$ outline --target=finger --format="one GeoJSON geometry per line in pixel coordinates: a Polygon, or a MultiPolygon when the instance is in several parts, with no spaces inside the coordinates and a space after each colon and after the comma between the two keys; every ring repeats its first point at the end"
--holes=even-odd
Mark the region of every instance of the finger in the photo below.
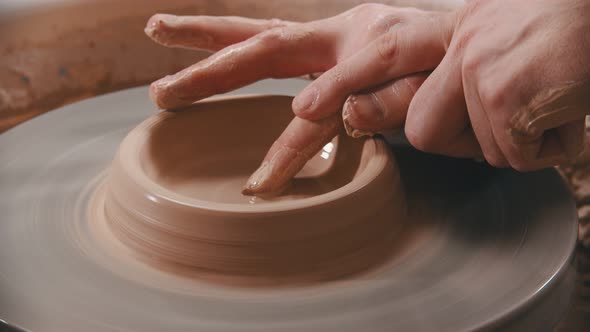
{"type": "Polygon", "coordinates": [[[586,111],[590,105],[590,100],[587,96],[587,83],[581,82],[568,82],[562,86],[541,91],[509,118],[507,116],[508,112],[494,112],[495,128],[498,133],[498,143],[504,152],[512,167],[521,171],[528,171],[557,165],[572,160],[581,152],[584,142],[584,120],[586,111]]]}
{"type": "Polygon", "coordinates": [[[397,129],[402,128],[406,118],[408,108],[413,97],[416,92],[428,76],[428,73],[420,73],[387,83],[379,88],[364,92],[351,95],[346,101],[343,107],[343,121],[348,134],[354,137],[359,137],[363,133],[377,133],[386,130],[397,129]]]}
{"type": "Polygon", "coordinates": [[[585,122],[582,120],[566,124],[557,128],[546,130],[541,137],[527,142],[521,141],[514,143],[512,148],[517,151],[511,153],[518,153],[519,159],[514,159],[511,163],[512,167],[520,171],[530,171],[560,165],[569,163],[574,161],[577,156],[582,152],[584,146],[585,130],[585,122]]]}
{"type": "Polygon", "coordinates": [[[436,26],[433,20],[425,20],[420,23],[401,25],[380,36],[357,53],[327,71],[300,93],[293,101],[293,109],[296,115],[310,120],[319,119],[341,110],[345,99],[351,94],[382,84],[386,82],[412,73],[430,70],[438,65],[445,53],[445,43],[442,35],[440,26],[436,26]]]}
{"type": "Polygon", "coordinates": [[[517,170],[523,172],[536,170],[554,166],[566,163],[568,159],[565,152],[563,144],[560,139],[557,130],[553,129],[545,132],[543,136],[534,141],[524,143],[513,147],[518,151],[513,153],[519,153],[519,159],[509,159],[511,166],[517,170]]]}
{"type": "Polygon", "coordinates": [[[145,29],[145,33],[156,42],[165,46],[213,51],[217,51],[228,46],[245,40],[259,33],[274,28],[283,27],[293,23],[276,19],[267,20],[228,16],[221,17],[207,16],[180,16],[165,14],[156,14],[149,19],[145,29]]]}
{"type": "Polygon", "coordinates": [[[478,75],[478,67],[467,62],[463,61],[462,74],[463,90],[471,126],[478,141],[484,157],[489,164],[495,167],[508,167],[510,166],[503,152],[497,144],[497,140],[493,133],[490,120],[483,105],[479,94],[478,83],[483,78],[478,75]]]}
{"type": "Polygon", "coordinates": [[[279,78],[299,76],[307,73],[323,71],[333,65],[332,39],[308,24],[299,24],[288,27],[271,29],[257,35],[245,41],[229,46],[208,58],[173,75],[152,83],[150,91],[153,100],[161,108],[167,109],[185,106],[195,101],[215,94],[227,92],[265,78],[279,78]]]}
{"type": "Polygon", "coordinates": [[[470,126],[463,93],[459,60],[449,56],[444,58],[441,63],[426,80],[418,90],[410,104],[405,125],[406,136],[411,144],[418,149],[427,152],[458,157],[481,157],[481,150],[470,126]]]}
{"type": "MultiPolygon", "coordinates": [[[[508,116],[509,112],[501,108],[488,113],[491,123],[494,135],[497,139],[497,143],[512,168],[522,172],[530,171],[553,166],[566,162],[568,159],[568,153],[566,150],[566,145],[575,144],[575,139],[571,136],[573,133],[566,134],[564,128],[570,129],[574,128],[574,132],[581,128],[580,139],[583,139],[583,126],[579,127],[567,125],[562,126],[563,128],[554,128],[548,129],[530,128],[525,131],[521,130],[516,126],[512,126],[506,129],[506,126],[509,122],[508,116]],[[560,133],[564,133],[563,141],[560,133]]],[[[567,146],[572,154],[575,146],[567,146]]]]}
{"type": "Polygon", "coordinates": [[[242,193],[248,195],[275,195],[283,191],[288,183],[304,166],[307,162],[342,130],[342,124],[339,116],[335,115],[315,122],[295,117],[282,134],[274,143],[265,157],[261,165],[252,175],[245,186],[242,193]]]}

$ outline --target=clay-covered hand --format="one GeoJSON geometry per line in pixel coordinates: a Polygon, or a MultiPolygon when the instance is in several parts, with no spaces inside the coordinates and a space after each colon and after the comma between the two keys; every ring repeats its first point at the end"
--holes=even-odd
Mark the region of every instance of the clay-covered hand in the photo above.
{"type": "MultiPolygon", "coordinates": [[[[529,1],[480,0],[471,1],[454,13],[433,15],[430,21],[411,21],[391,30],[351,57],[329,70],[304,90],[293,102],[295,114],[306,119],[318,119],[336,112],[352,92],[360,91],[405,75],[409,72],[436,68],[418,90],[411,102],[405,125],[406,136],[415,147],[428,152],[459,156],[475,154],[480,146],[484,156],[490,164],[500,167],[510,166],[522,172],[568,162],[580,152],[583,145],[584,117],[590,108],[590,2],[582,0],[551,0],[529,1]]],[[[366,119],[381,119],[389,113],[387,102],[380,98],[376,98],[375,108],[364,108],[366,119]]]]}
{"type": "MultiPolygon", "coordinates": [[[[414,9],[405,9],[379,5],[362,5],[343,13],[327,19],[305,23],[299,23],[276,20],[260,20],[237,17],[213,17],[203,16],[183,17],[159,14],[151,17],[144,31],[155,41],[166,46],[209,50],[217,53],[204,60],[176,74],[154,82],[151,87],[152,98],[158,106],[165,109],[181,107],[208,96],[229,91],[265,78],[279,78],[294,77],[326,71],[341,63],[347,63],[372,45],[376,39],[412,22],[431,22],[435,14],[414,9]]],[[[342,130],[341,104],[333,104],[320,117],[304,119],[296,117],[273,145],[259,168],[250,179],[243,191],[248,194],[261,194],[279,191],[304,165],[323,146],[342,130]]],[[[396,75],[390,75],[392,79],[386,82],[367,79],[366,75],[358,77],[359,81],[372,86],[383,82],[371,92],[360,93],[355,97],[351,97],[351,105],[355,105],[344,114],[352,127],[359,125],[358,129],[375,132],[388,128],[401,128],[412,96],[427,76],[421,70],[433,68],[435,63],[431,62],[411,67],[400,62],[396,75]],[[388,112],[378,119],[363,117],[363,105],[386,102],[388,112]]],[[[442,56],[442,51],[438,54],[419,56],[436,59],[442,56]]],[[[347,77],[332,77],[336,83],[347,77]]],[[[351,135],[360,132],[351,129],[351,135]]],[[[354,94],[358,90],[350,90],[349,94],[354,94]]]]}
{"type": "Polygon", "coordinates": [[[414,99],[407,119],[406,132],[412,142],[423,149],[435,152],[443,151],[445,142],[437,132],[446,132],[446,141],[461,136],[447,121],[449,111],[463,106],[467,107],[471,125],[487,161],[494,166],[510,166],[523,172],[567,162],[577,156],[584,144],[584,118],[590,107],[590,2],[582,0],[570,0],[512,1],[492,0],[488,1],[472,1],[454,15],[450,23],[452,34],[443,44],[448,45],[447,55],[414,99]]]}

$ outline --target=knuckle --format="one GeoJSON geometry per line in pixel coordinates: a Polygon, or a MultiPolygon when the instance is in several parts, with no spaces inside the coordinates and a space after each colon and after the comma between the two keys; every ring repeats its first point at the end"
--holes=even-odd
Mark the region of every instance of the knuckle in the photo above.
{"type": "Polygon", "coordinates": [[[368,15],[382,11],[383,9],[388,7],[381,4],[373,3],[363,3],[353,8],[353,11],[355,14],[368,15]]]}
{"type": "Polygon", "coordinates": [[[269,20],[266,26],[267,29],[279,28],[286,27],[288,24],[283,20],[277,18],[273,18],[269,20]]]}
{"type": "Polygon", "coordinates": [[[265,47],[272,49],[280,49],[284,46],[289,45],[294,45],[307,40],[312,40],[316,34],[314,30],[309,26],[304,25],[290,26],[278,26],[265,31],[257,35],[258,41],[260,43],[265,47]]]}
{"type": "Polygon", "coordinates": [[[405,134],[407,139],[414,148],[421,151],[429,153],[434,153],[438,152],[438,144],[436,138],[431,135],[427,135],[421,132],[419,132],[410,128],[405,128],[405,134]]]}
{"type": "Polygon", "coordinates": [[[399,24],[403,21],[399,15],[390,13],[388,14],[380,14],[374,19],[373,23],[369,25],[368,29],[370,35],[378,36],[391,30],[395,26],[399,24]]]}
{"type": "Polygon", "coordinates": [[[472,39],[473,41],[475,35],[475,31],[465,31],[467,32],[462,32],[458,34],[458,35],[453,41],[453,51],[456,53],[460,54],[465,52],[465,51],[472,42],[472,39]]]}
{"type": "Polygon", "coordinates": [[[376,46],[377,50],[380,60],[388,64],[392,59],[396,58],[397,54],[399,50],[398,39],[398,34],[394,31],[385,34],[378,38],[376,42],[376,46]]]}
{"type": "Polygon", "coordinates": [[[465,23],[469,19],[474,16],[475,13],[481,12],[482,7],[486,5],[487,0],[471,0],[457,12],[457,20],[456,24],[461,25],[465,23]]]}
{"type": "Polygon", "coordinates": [[[482,65],[483,61],[482,57],[478,56],[470,55],[466,55],[463,62],[463,69],[462,67],[463,72],[467,75],[472,75],[470,76],[477,75],[477,74],[482,65]]]}
{"type": "Polygon", "coordinates": [[[479,96],[482,104],[485,110],[489,112],[497,112],[504,107],[507,94],[507,89],[498,84],[482,83],[479,88],[479,96]]]}
{"type": "Polygon", "coordinates": [[[258,39],[261,44],[267,47],[275,47],[281,44],[285,39],[286,29],[288,28],[282,27],[277,27],[269,29],[263,32],[258,35],[258,39]]]}

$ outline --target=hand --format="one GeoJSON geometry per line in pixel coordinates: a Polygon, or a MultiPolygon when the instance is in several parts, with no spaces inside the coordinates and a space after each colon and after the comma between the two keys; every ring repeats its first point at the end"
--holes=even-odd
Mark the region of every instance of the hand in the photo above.
{"type": "Polygon", "coordinates": [[[581,0],[504,1],[491,0],[487,1],[472,1],[452,15],[452,20],[441,20],[450,24],[452,35],[442,43],[449,49],[440,64],[420,89],[412,101],[405,128],[408,138],[412,144],[423,150],[436,153],[444,153],[446,144],[461,135],[447,119],[449,111],[466,107],[471,125],[487,161],[494,166],[503,167],[509,166],[521,171],[527,171],[569,162],[577,156],[584,144],[584,119],[590,107],[590,2],[581,0]]]}
{"type": "MultiPolygon", "coordinates": [[[[303,24],[276,22],[282,27],[268,30],[222,51],[195,67],[153,85],[153,95],[160,106],[179,106],[218,92],[223,92],[261,78],[297,76],[309,72],[327,71],[294,100],[293,108],[298,117],[293,122],[310,123],[303,120],[335,119],[341,108],[348,125],[361,131],[375,131],[401,127],[409,103],[405,130],[410,142],[418,148],[429,152],[468,157],[483,155],[492,165],[513,167],[520,170],[531,170],[564,162],[576,155],[582,145],[583,117],[590,104],[588,90],[588,42],[584,37],[588,32],[588,6],[584,1],[546,0],[537,2],[473,1],[454,13],[431,13],[403,10],[375,5],[366,5],[330,19],[303,24]],[[233,76],[239,78],[221,87],[215,86],[208,90],[197,89],[209,85],[213,76],[219,81],[233,76]],[[199,92],[182,94],[191,87],[199,92]],[[425,82],[427,72],[434,70],[425,82]]],[[[277,140],[286,147],[297,137],[299,142],[311,141],[322,135],[311,135],[304,124],[291,131],[292,136],[277,140]]],[[[294,174],[279,174],[284,167],[273,167],[268,177],[256,183],[271,183],[273,179],[286,179],[294,174]]],[[[288,157],[282,165],[303,165],[308,155],[300,153],[300,158],[288,157]]],[[[251,26],[269,24],[261,21],[248,21],[251,26]]],[[[323,131],[321,124],[312,130],[323,131]]]]}
{"type": "MultiPolygon", "coordinates": [[[[264,78],[291,77],[326,71],[338,64],[346,61],[359,51],[371,46],[374,41],[390,31],[411,22],[430,21],[434,14],[413,9],[403,9],[380,5],[362,5],[332,18],[308,23],[298,23],[275,20],[258,20],[236,17],[178,17],[170,15],[156,15],[149,20],[145,31],[152,39],[166,46],[217,51],[214,55],[174,75],[166,77],[152,84],[151,95],[157,105],[162,108],[177,108],[215,94],[229,91],[264,78]]],[[[341,105],[336,105],[319,119],[302,119],[297,116],[273,145],[259,168],[250,179],[244,193],[257,194],[279,191],[323,145],[330,141],[342,128],[341,105]]],[[[370,93],[361,93],[351,98],[345,115],[350,125],[364,131],[379,131],[383,129],[402,127],[409,103],[414,93],[427,76],[422,70],[434,67],[425,65],[414,68],[399,66],[399,77],[387,82],[370,93]],[[385,101],[388,110],[379,120],[363,116],[364,105],[374,106],[374,98],[385,101]]]]}
{"type": "MultiPolygon", "coordinates": [[[[298,116],[308,119],[318,119],[333,113],[348,95],[397,78],[408,70],[434,70],[416,93],[410,105],[405,125],[406,136],[415,147],[428,152],[459,156],[476,152],[473,143],[477,140],[485,158],[492,165],[526,171],[568,162],[580,152],[583,145],[584,117],[590,106],[590,3],[582,0],[569,0],[515,1],[490,0],[470,2],[454,13],[433,15],[430,22],[413,21],[389,32],[373,42],[373,46],[360,51],[348,60],[338,64],[305,89],[294,101],[293,108],[298,116]]],[[[366,119],[380,119],[389,105],[380,98],[370,116],[368,107],[364,109],[366,119]]],[[[349,104],[344,104],[345,113],[349,104]]]]}

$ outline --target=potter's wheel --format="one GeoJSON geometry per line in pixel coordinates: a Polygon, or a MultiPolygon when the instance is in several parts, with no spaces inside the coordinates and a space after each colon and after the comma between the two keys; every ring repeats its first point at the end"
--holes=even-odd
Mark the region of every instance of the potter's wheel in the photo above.
{"type": "MultiPolygon", "coordinates": [[[[390,262],[374,271],[352,279],[305,287],[274,289],[245,289],[217,286],[152,268],[128,257],[118,243],[99,242],[86,221],[86,208],[90,194],[103,177],[120,141],[130,129],[156,110],[147,99],[147,88],[137,88],[83,101],[39,117],[0,135],[0,319],[32,331],[445,331],[466,331],[486,329],[550,331],[567,305],[572,285],[570,261],[576,238],[577,222],[574,204],[559,176],[552,170],[520,175],[507,170],[493,170],[476,163],[427,156],[408,150],[396,151],[408,192],[411,220],[403,248],[390,262]]],[[[238,92],[245,93],[293,94],[305,86],[303,80],[263,81],[238,92]]]]}

